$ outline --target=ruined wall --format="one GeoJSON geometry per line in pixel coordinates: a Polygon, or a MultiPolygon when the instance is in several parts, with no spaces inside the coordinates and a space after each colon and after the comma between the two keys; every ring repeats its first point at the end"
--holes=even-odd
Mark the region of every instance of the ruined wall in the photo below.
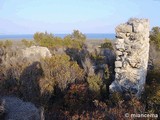
{"type": "Polygon", "coordinates": [[[140,95],[144,88],[144,86],[146,78],[148,61],[149,53],[149,21],[146,19],[130,19],[127,23],[118,25],[115,30],[116,30],[116,52],[115,71],[115,80],[110,86],[110,90],[111,92],[118,91],[129,91],[137,95],[140,95]]]}

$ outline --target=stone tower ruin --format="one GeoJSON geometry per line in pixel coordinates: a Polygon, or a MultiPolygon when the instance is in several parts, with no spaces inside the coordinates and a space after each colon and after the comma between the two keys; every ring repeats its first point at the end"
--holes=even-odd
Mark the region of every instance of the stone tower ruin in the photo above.
{"type": "Polygon", "coordinates": [[[145,82],[146,78],[148,62],[149,52],[149,20],[145,19],[139,19],[133,18],[135,19],[130,19],[127,23],[123,24],[120,24],[120,25],[116,27],[116,44],[115,42],[116,48],[116,52],[115,71],[115,79],[110,86],[110,92],[114,92],[116,91],[123,92],[128,91],[133,93],[137,95],[138,96],[141,94],[144,89],[145,82]]]}

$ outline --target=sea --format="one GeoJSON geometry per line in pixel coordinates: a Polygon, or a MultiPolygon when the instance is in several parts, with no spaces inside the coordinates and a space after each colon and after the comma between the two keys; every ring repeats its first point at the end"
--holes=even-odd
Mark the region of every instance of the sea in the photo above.
{"type": "MultiPolygon", "coordinates": [[[[14,40],[28,39],[31,40],[33,39],[33,34],[20,34],[14,35],[16,34],[12,35],[6,35],[2,34],[4,35],[0,35],[0,39],[1,39],[5,40],[3,39],[11,40],[9,39],[14,40]]],[[[115,39],[115,34],[85,34],[88,40],[93,39],[97,40],[102,39],[106,39],[104,38],[111,39],[115,39]]],[[[54,34],[54,36],[63,38],[69,34],[54,34]]]]}

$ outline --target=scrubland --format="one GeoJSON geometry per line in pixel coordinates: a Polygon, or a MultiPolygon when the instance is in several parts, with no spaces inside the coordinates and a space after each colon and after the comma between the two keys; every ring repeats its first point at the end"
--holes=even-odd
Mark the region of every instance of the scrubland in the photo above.
{"type": "Polygon", "coordinates": [[[0,41],[0,96],[15,96],[25,101],[33,103],[37,108],[44,107],[44,116],[46,120],[114,120],[133,119],[131,118],[126,118],[124,113],[136,114],[145,113],[156,114],[160,113],[160,27],[154,27],[150,34],[150,56],[145,91],[140,99],[135,98],[132,94],[128,94],[128,96],[123,96],[123,94],[117,93],[110,95],[109,90],[109,86],[114,79],[114,71],[115,51],[114,42],[108,39],[102,40],[87,40],[84,34],[76,30],[71,34],[62,39],[46,32],[47,33],[34,33],[34,40],[28,40],[24,39],[18,42],[7,40],[0,41]],[[31,56],[31,58],[22,58],[20,50],[31,47],[32,46],[38,46],[47,47],[53,56],[42,58],[38,56],[31,56]],[[32,60],[32,57],[38,57],[39,61],[32,60]]]}

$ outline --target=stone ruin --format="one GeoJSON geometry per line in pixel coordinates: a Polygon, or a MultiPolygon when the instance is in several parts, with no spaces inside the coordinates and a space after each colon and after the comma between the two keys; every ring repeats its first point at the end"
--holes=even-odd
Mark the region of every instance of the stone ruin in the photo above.
{"type": "Polygon", "coordinates": [[[147,73],[148,60],[149,56],[149,20],[145,19],[139,19],[133,18],[135,19],[130,19],[127,23],[123,24],[120,24],[120,25],[116,27],[116,42],[115,44],[116,48],[116,52],[115,71],[115,79],[110,86],[110,92],[117,92],[115,91],[122,92],[130,92],[136,95],[136,96],[140,96],[144,89],[145,82],[147,73]]]}

